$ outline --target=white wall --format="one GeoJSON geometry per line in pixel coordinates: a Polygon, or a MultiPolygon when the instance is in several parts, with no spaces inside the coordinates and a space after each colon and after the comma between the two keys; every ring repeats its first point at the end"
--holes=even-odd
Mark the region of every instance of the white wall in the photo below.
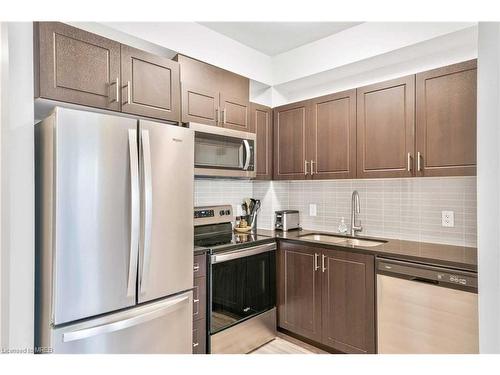
{"type": "Polygon", "coordinates": [[[2,44],[1,49],[1,121],[0,172],[1,190],[0,203],[1,207],[0,246],[1,266],[1,348],[28,349],[33,347],[34,319],[34,177],[33,90],[32,23],[4,23],[1,27],[2,44]]]}
{"type": "Polygon", "coordinates": [[[478,153],[477,158],[478,166],[477,170],[478,214],[478,240],[479,304],[480,353],[500,353],[500,205],[500,57],[500,23],[479,23],[478,86],[478,153]]]}

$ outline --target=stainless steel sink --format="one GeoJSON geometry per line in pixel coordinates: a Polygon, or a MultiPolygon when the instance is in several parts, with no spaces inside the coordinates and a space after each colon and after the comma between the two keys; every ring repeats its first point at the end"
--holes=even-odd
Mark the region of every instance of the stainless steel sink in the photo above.
{"type": "Polygon", "coordinates": [[[354,246],[369,247],[373,247],[381,245],[387,241],[381,241],[368,239],[352,238],[327,234],[312,233],[314,234],[307,234],[299,236],[299,238],[304,239],[323,242],[338,244],[344,244],[354,246]]]}
{"type": "Polygon", "coordinates": [[[301,239],[305,239],[323,242],[336,243],[341,243],[346,241],[346,238],[332,235],[324,234],[308,234],[299,236],[301,239]]]}
{"type": "Polygon", "coordinates": [[[372,247],[381,245],[385,243],[385,241],[370,240],[349,238],[344,242],[350,245],[357,246],[368,247],[372,247]]]}

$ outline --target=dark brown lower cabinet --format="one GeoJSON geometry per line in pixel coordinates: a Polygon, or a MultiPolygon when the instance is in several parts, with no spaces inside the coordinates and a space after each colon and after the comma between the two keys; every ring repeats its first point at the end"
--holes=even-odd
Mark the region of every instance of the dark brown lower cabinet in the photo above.
{"type": "Polygon", "coordinates": [[[347,353],[375,353],[375,341],[374,262],[374,256],[341,251],[323,249],[322,258],[322,343],[337,350],[347,353]]]}
{"type": "Polygon", "coordinates": [[[375,297],[374,256],[338,250],[305,246],[301,244],[281,242],[279,246],[279,260],[278,287],[279,291],[278,326],[290,332],[345,353],[375,353],[375,297]]]}
{"type": "Polygon", "coordinates": [[[321,271],[319,267],[319,261],[321,250],[317,248],[304,246],[300,244],[280,243],[278,265],[278,326],[312,340],[320,341],[322,336],[321,329],[321,271]]]}
{"type": "Polygon", "coordinates": [[[207,322],[206,316],[207,302],[206,273],[206,254],[201,255],[194,256],[194,277],[193,300],[193,354],[206,354],[207,334],[206,328],[207,322]]]}

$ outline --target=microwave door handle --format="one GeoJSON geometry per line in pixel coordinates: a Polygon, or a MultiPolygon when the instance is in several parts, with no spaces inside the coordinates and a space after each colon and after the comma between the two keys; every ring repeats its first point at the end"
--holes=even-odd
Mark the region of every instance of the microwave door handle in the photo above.
{"type": "Polygon", "coordinates": [[[243,167],[243,170],[248,170],[250,163],[251,154],[250,145],[248,140],[244,139],[243,142],[243,143],[245,150],[245,163],[243,167]]]}

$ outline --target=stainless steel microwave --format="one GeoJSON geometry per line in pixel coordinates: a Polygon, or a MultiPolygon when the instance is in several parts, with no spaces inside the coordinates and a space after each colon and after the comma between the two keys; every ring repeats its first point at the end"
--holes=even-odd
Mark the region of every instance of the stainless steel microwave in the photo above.
{"type": "Polygon", "coordinates": [[[189,123],[188,126],[195,131],[195,155],[194,159],[195,167],[195,176],[208,177],[218,177],[241,178],[251,179],[256,177],[256,136],[252,133],[195,123],[189,123]]]}

